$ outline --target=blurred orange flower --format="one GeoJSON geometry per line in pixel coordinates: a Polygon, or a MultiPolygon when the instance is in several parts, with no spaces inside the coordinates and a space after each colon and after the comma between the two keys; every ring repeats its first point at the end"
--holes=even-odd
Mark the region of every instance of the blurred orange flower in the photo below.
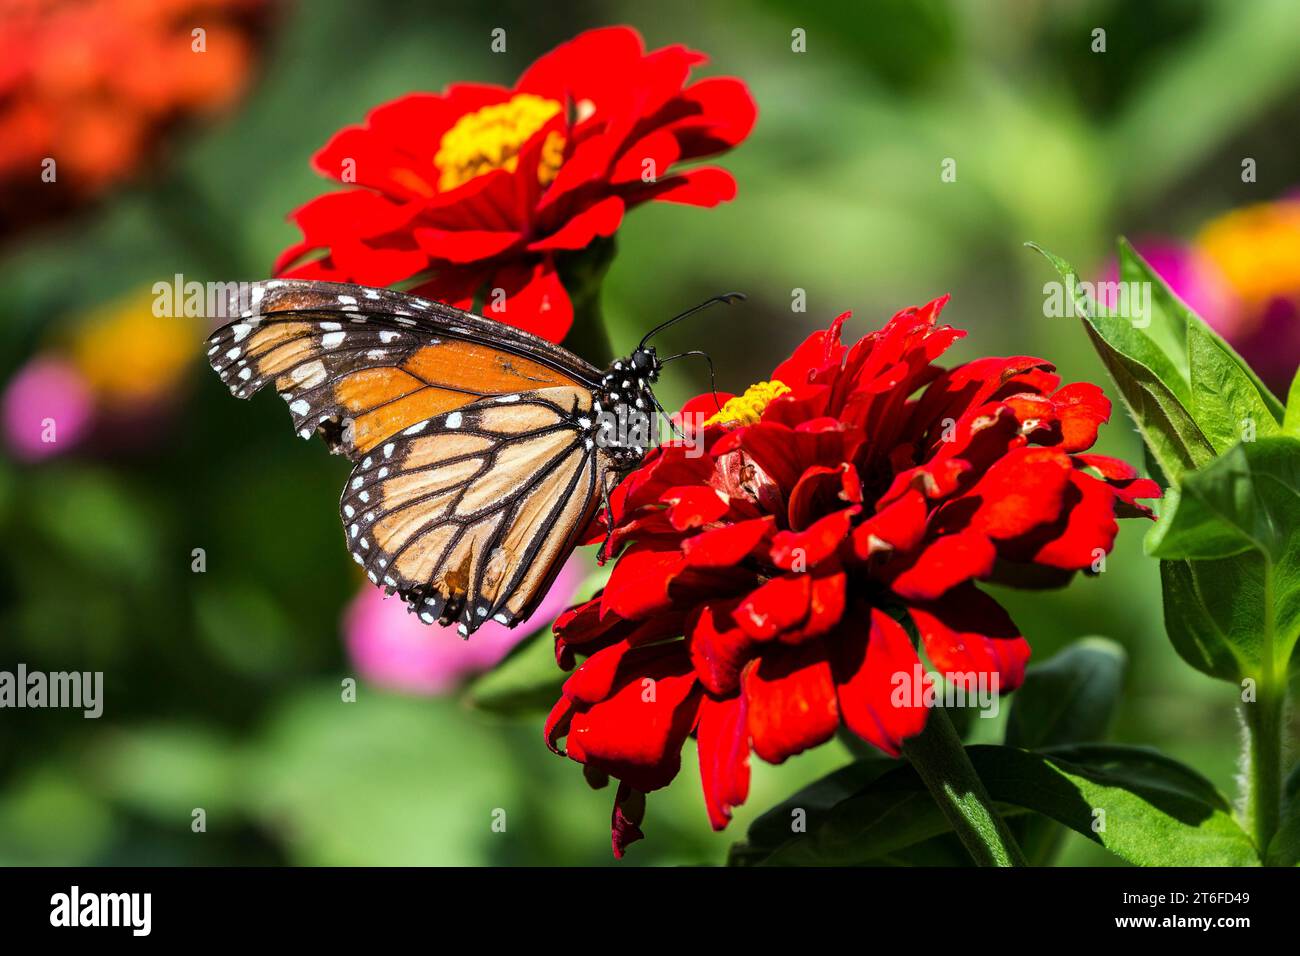
{"type": "Polygon", "coordinates": [[[133,173],[147,158],[160,133],[179,119],[226,105],[240,93],[249,72],[269,0],[0,0],[0,191],[0,235],[72,208],[133,173]]]}

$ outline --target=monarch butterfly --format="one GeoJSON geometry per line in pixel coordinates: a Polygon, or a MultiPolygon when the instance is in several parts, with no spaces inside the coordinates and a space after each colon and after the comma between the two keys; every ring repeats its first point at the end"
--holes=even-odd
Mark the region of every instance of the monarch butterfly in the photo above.
{"type": "Polygon", "coordinates": [[[512,628],[530,616],[612,487],[641,462],[649,447],[645,429],[615,429],[614,422],[648,422],[652,410],[664,411],[651,389],[665,363],[697,351],[660,358],[646,342],[660,330],[712,304],[745,298],[737,293],[717,296],[649,331],[630,356],[614,362],[603,372],[565,349],[521,330],[465,311],[395,291],[319,281],[271,280],[247,288],[247,302],[231,306],[239,317],[208,338],[208,361],[235,397],[247,399],[271,382],[288,404],[300,437],[320,433],[331,450],[356,462],[339,503],[349,551],[373,584],[397,594],[425,624],[456,622],[463,637],[490,619],[512,628]]]}

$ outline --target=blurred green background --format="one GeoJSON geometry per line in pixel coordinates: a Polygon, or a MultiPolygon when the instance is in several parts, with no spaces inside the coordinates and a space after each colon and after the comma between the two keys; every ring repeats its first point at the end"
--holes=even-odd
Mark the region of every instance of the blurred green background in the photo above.
{"type": "MultiPolygon", "coordinates": [[[[1278,197],[1300,183],[1294,132],[1300,122],[1300,7],[1291,2],[880,0],[809,5],[792,0],[451,4],[314,0],[279,12],[248,95],[222,118],[175,138],[157,171],[61,223],[7,238],[0,250],[0,380],[75,328],[87,311],[179,272],[196,279],[264,278],[276,253],[298,236],[284,214],[328,187],[307,163],[332,132],[389,98],[458,80],[509,83],[537,56],[587,26],[629,22],[655,47],[679,41],[711,55],[704,73],[736,75],[748,82],[761,110],[753,137],[721,161],[739,180],[738,200],[711,211],[661,204],[628,215],[603,297],[617,348],[629,347],[649,325],[717,291],[744,289],[750,303],[671,330],[661,348],[707,348],[722,388],[736,391],[762,377],[809,331],[849,308],[854,339],[901,307],[953,293],[945,319],[971,332],[949,357],[1029,353],[1056,361],[1065,376],[1108,383],[1076,320],[1044,318],[1041,286],[1054,275],[1022,242],[1033,239],[1095,274],[1117,235],[1185,234],[1229,207],[1278,197]],[[508,54],[489,52],[492,28],[507,29],[508,54]],[[1242,156],[1258,160],[1258,183],[1241,182],[1242,156]],[[807,30],[807,53],[790,52],[793,28],[807,30]],[[807,313],[791,312],[793,289],[807,290],[807,313]],[[1095,27],[1107,30],[1107,52],[1090,52],[1095,27]],[[940,182],[943,159],[957,160],[957,181],[940,182]]],[[[478,710],[459,696],[408,697],[361,683],[356,704],[340,702],[340,680],[354,673],[341,639],[340,613],[359,585],[340,538],[335,505],[347,464],[294,437],[275,397],[235,403],[201,362],[198,346],[162,411],[116,447],[89,446],[35,465],[0,458],[0,668],[104,670],[105,715],[95,722],[68,711],[0,711],[0,863],[609,864],[609,792],[589,791],[577,766],[545,751],[540,711],[509,718],[478,710]],[[191,811],[207,810],[207,833],[191,833],[191,811]],[[190,571],[194,547],[206,548],[207,572],[190,571]],[[507,810],[507,833],[491,831],[493,809],[507,810]]],[[[1059,592],[1002,595],[1042,660],[1083,634],[1107,634],[1128,648],[1131,669],[1114,739],[1159,746],[1233,792],[1239,730],[1231,690],[1185,667],[1163,637],[1157,568],[1141,555],[1142,526],[1127,523],[1105,573],[1059,592]]],[[[690,744],[678,783],[650,796],[646,834],[622,865],[718,863],[757,813],[849,758],[836,741],[775,768],[756,762],[752,795],[726,834],[709,831],[690,744]]],[[[1136,434],[1117,410],[1100,450],[1141,461],[1136,434]]],[[[684,362],[669,374],[661,397],[670,408],[705,384],[684,362]]],[[[1064,862],[1110,863],[1105,852],[1071,835],[1064,862]]]]}

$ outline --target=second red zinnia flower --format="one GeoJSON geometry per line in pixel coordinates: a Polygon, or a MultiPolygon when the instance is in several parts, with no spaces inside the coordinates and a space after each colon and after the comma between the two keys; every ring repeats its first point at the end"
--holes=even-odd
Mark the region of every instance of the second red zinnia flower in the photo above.
{"type": "MultiPolygon", "coordinates": [[[[764,382],[731,399],[694,436],[703,446],[665,445],[621,484],[612,501],[613,548],[623,550],[604,591],[556,621],[557,658],[568,669],[583,655],[547,722],[547,741],[584,765],[591,783],[619,779],[613,823],[615,853],[639,836],[645,792],[663,787],[677,774],[685,739],[696,736],[706,805],[714,827],[721,829],[748,793],[750,753],[774,764],[830,738],[841,724],[891,756],[925,725],[925,699],[898,690],[922,670],[911,634],[916,634],[931,664],[949,681],[981,680],[1004,692],[1019,685],[1031,650],[1010,616],[976,581],[1032,587],[1063,585],[1077,570],[1095,571],[1115,540],[1118,517],[1151,514],[1138,499],[1159,496],[1158,487],[1118,459],[1087,453],[1111,409],[1099,387],[1085,382],[1062,386],[1050,363],[1033,357],[984,358],[945,370],[933,363],[963,332],[936,324],[943,300],[902,312],[849,348],[839,338],[846,315],[812,336],[764,382]]],[[[716,408],[710,395],[687,404],[686,412],[716,408]]]]}

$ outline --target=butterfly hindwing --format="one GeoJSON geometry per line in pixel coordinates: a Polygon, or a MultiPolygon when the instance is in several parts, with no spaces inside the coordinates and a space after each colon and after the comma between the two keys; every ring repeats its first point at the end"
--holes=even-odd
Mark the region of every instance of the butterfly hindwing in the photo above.
{"type": "Polygon", "coordinates": [[[550,387],[536,391],[484,399],[408,426],[366,455],[351,474],[340,505],[350,551],[375,584],[400,594],[425,623],[459,621],[464,635],[491,619],[511,626],[530,615],[594,512],[609,464],[590,440],[591,392],[579,387],[550,387]]]}

